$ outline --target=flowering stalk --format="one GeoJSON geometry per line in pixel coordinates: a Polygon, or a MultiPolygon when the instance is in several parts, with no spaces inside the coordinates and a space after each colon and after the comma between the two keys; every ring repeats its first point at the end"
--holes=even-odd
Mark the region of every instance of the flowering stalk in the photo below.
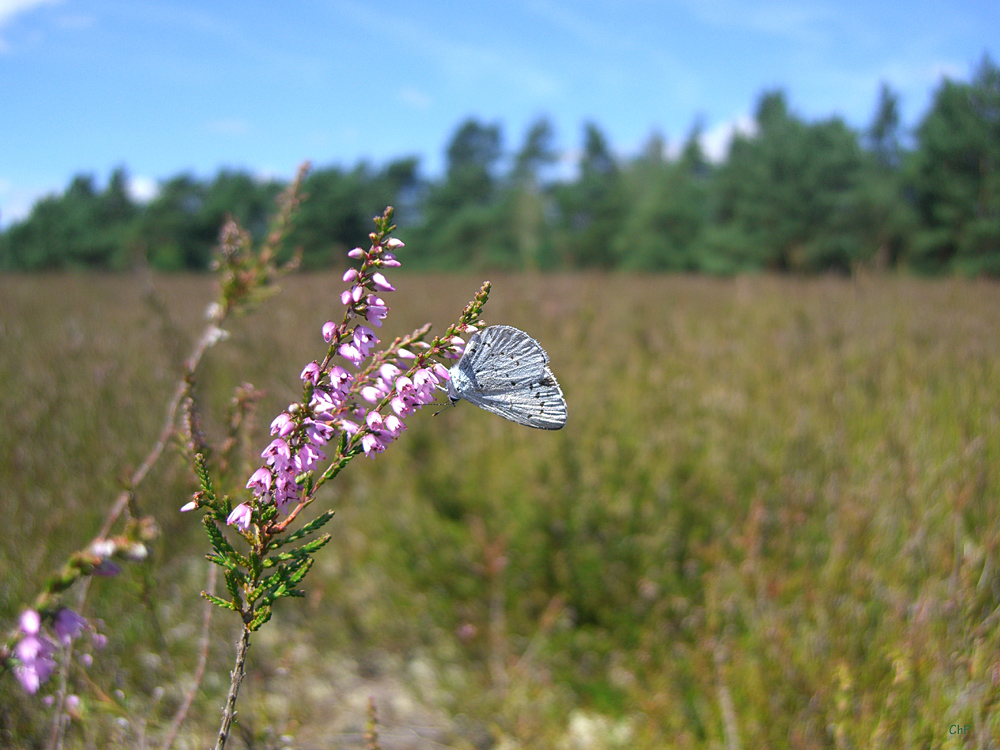
{"type": "MultiPolygon", "coordinates": [[[[316,500],[318,490],[357,456],[377,457],[406,430],[405,420],[421,407],[434,401],[439,387],[450,375],[440,360],[460,357],[466,343],[462,336],[475,331],[490,290],[486,281],[457,321],[441,335],[428,341],[429,324],[396,339],[380,352],[373,349],[381,342],[372,327],[379,329],[390,308],[382,296],[396,291],[382,271],[400,266],[395,254],[404,244],[392,236],[392,207],[376,219],[369,249],[354,248],[347,255],[361,265],[349,269],[342,277],[347,286],[340,298],[345,310],[339,322],[329,321],[321,327],[327,348],[323,357],[307,364],[300,374],[304,395],[275,418],[269,427],[273,439],[261,454],[263,462],[245,484],[249,493],[238,502],[216,490],[205,451],[193,450],[193,465],[201,488],[181,510],[206,509],[203,523],[214,551],[207,559],[223,568],[229,599],[202,592],[204,597],[219,606],[237,612],[244,624],[216,748],[223,748],[233,716],[250,635],[270,619],[274,602],[281,598],[303,596],[298,586],[313,564],[313,555],[331,539],[330,534],[315,535],[334,515],[329,510],[292,532],[291,527],[301,511],[316,500]],[[249,547],[246,552],[237,551],[222,529],[230,525],[249,547]]],[[[199,443],[192,429],[191,445],[199,443]]]]}
{"type": "MultiPolygon", "coordinates": [[[[66,673],[79,633],[91,631],[93,645],[100,648],[107,640],[77,612],[83,611],[89,582],[92,576],[113,576],[122,571],[118,563],[142,561],[148,556],[148,544],[158,535],[154,519],[141,516],[135,492],[159,458],[174,432],[178,407],[189,392],[197,368],[206,350],[227,336],[220,326],[230,315],[248,310],[275,291],[274,281],[297,267],[298,257],[279,267],[274,258],[301,199],[301,186],[310,165],[302,164],[295,180],[279,198],[279,210],[269,235],[259,248],[255,248],[250,236],[230,219],[221,233],[215,269],[219,272],[219,295],[208,309],[206,326],[184,363],[185,373],[167,406],[163,430],[142,463],[128,476],[127,485],[110,506],[100,534],[84,548],[72,553],[60,569],[48,579],[30,606],[21,612],[17,626],[10,630],[0,647],[0,675],[11,671],[25,691],[34,695],[51,676],[60,659],[62,680],[54,723],[60,733],[65,725],[59,714],[67,704],[71,709],[75,696],[65,695],[66,673]],[[77,604],[72,609],[60,603],[77,583],[77,604]],[[121,533],[111,534],[123,513],[127,516],[121,533]]],[[[92,658],[87,651],[77,661],[87,667],[92,658]]],[[[255,394],[244,394],[244,400],[251,401],[255,394]]]]}

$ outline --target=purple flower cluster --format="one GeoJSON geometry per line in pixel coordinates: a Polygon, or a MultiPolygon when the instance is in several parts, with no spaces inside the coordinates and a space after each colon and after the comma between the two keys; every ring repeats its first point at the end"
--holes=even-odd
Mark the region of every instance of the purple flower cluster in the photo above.
{"type": "MultiPolygon", "coordinates": [[[[64,608],[58,611],[52,619],[51,634],[44,629],[41,615],[35,610],[26,610],[21,616],[19,624],[19,637],[12,651],[16,661],[13,672],[16,678],[26,692],[33,694],[48,680],[56,666],[55,656],[60,643],[66,647],[86,629],[94,630],[86,619],[70,609],[64,608]]],[[[106,638],[93,631],[93,644],[101,649],[106,643],[106,638]]],[[[89,666],[92,660],[88,653],[81,656],[84,666],[89,666]]]]}
{"type": "MultiPolygon", "coordinates": [[[[323,362],[310,362],[300,373],[308,398],[284,411],[271,424],[272,441],[263,452],[264,463],[246,483],[259,503],[273,502],[283,513],[303,499],[296,477],[315,470],[328,456],[323,449],[338,431],[349,437],[348,452],[359,447],[369,458],[382,451],[405,430],[404,419],[425,404],[433,403],[438,385],[448,378],[448,369],[437,362],[410,372],[402,363],[418,356],[404,347],[395,345],[372,357],[372,350],[381,342],[369,325],[379,329],[390,308],[378,294],[395,290],[379,269],[400,266],[393,252],[404,245],[394,237],[383,244],[375,243],[367,252],[358,247],[347,253],[350,258],[362,261],[360,269],[350,268],[342,278],[349,286],[340,296],[346,310],[342,323],[327,322],[322,328],[323,338],[331,347],[323,362]],[[337,355],[359,372],[355,375],[333,360],[337,355]],[[367,409],[359,400],[375,405],[367,409]]],[[[246,532],[253,520],[253,506],[244,502],[232,510],[227,522],[246,532]]],[[[464,341],[456,336],[449,353],[459,357],[464,341]]]]}

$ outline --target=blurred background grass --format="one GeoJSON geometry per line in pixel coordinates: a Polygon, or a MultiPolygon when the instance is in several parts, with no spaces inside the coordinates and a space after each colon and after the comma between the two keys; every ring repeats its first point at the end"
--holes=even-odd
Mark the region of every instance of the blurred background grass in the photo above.
{"type": "MultiPolygon", "coordinates": [[[[330,543],[306,580],[307,600],[283,602],[253,647],[240,710],[241,740],[253,747],[277,746],[284,732],[304,747],[359,746],[368,693],[379,701],[385,747],[737,747],[959,747],[973,738],[986,748],[998,735],[999,638],[1000,294],[993,283],[884,277],[798,279],[519,274],[495,276],[486,321],[521,326],[546,346],[569,405],[569,425],[556,434],[522,428],[464,404],[433,417],[428,409],[410,419],[406,434],[378,459],[354,461],[318,505],[336,508],[330,543]]],[[[126,468],[140,462],[160,429],[164,407],[213,288],[204,277],[0,276],[0,510],[0,613],[9,624],[51,570],[96,534],[126,468]]],[[[147,479],[137,498],[162,529],[151,560],[93,586],[88,615],[103,618],[111,642],[92,667],[81,721],[68,737],[74,746],[140,745],[167,724],[194,672],[206,543],[196,518],[176,512],[194,489],[186,467],[171,453],[147,479]]],[[[232,389],[246,380],[265,390],[254,447],[264,448],[269,419],[299,394],[298,372],[324,350],[318,328],[340,310],[338,275],[286,278],[284,294],[228,327],[233,337],[209,352],[198,385],[209,433],[218,437],[232,389]]],[[[481,278],[398,274],[383,340],[430,320],[438,331],[457,316],[481,278]]],[[[237,624],[217,614],[207,678],[178,747],[202,746],[215,728],[228,679],[237,624]]],[[[0,686],[5,741],[29,746],[46,738],[45,711],[7,679],[0,686]]]]}

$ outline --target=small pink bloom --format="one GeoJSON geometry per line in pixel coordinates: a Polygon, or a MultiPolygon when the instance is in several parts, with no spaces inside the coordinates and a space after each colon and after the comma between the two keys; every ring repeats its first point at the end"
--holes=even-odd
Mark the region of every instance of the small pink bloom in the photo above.
{"type": "Polygon", "coordinates": [[[359,259],[364,257],[364,251],[360,247],[356,247],[348,252],[348,257],[355,259],[359,259]]]}
{"type": "Polygon", "coordinates": [[[366,386],[361,389],[360,394],[363,399],[373,404],[379,402],[385,395],[381,390],[373,386],[366,386]]]}
{"type": "Polygon", "coordinates": [[[337,330],[338,325],[330,321],[329,321],[322,326],[322,333],[324,340],[329,344],[332,340],[337,330]]]}
{"type": "Polygon", "coordinates": [[[372,433],[366,433],[362,439],[362,447],[366,455],[373,458],[373,453],[380,453],[384,451],[385,447],[383,443],[372,433]]]}
{"type": "Polygon", "coordinates": [[[342,430],[349,435],[354,435],[360,428],[358,424],[350,420],[346,419],[341,419],[337,422],[342,430]]]}
{"type": "Polygon", "coordinates": [[[395,389],[398,394],[403,395],[412,391],[413,389],[413,381],[407,376],[403,375],[395,379],[395,389]]]}
{"type": "Polygon", "coordinates": [[[332,393],[327,389],[323,387],[317,387],[313,392],[310,403],[310,406],[316,416],[321,418],[328,417],[330,413],[336,412],[342,404],[344,399],[344,393],[337,391],[332,393]]]}
{"type": "Polygon", "coordinates": [[[342,280],[347,283],[352,283],[358,279],[358,271],[354,268],[349,268],[344,274],[342,280]]]}
{"type": "Polygon", "coordinates": [[[255,496],[259,497],[270,491],[272,480],[272,472],[264,466],[254,472],[247,484],[246,488],[251,490],[255,496]]]}
{"type": "Polygon", "coordinates": [[[20,617],[19,626],[20,631],[27,635],[36,635],[40,632],[41,620],[39,613],[37,611],[29,609],[24,611],[20,617]]]}
{"type": "Polygon", "coordinates": [[[314,444],[323,445],[327,443],[334,433],[334,429],[328,424],[314,420],[310,419],[305,421],[307,438],[314,444]]]}
{"type": "Polygon", "coordinates": [[[342,391],[345,395],[349,388],[349,384],[355,378],[347,371],[337,364],[330,369],[329,374],[330,382],[335,391],[342,391]]]}
{"type": "Polygon", "coordinates": [[[365,356],[355,344],[351,343],[345,343],[340,346],[338,352],[342,357],[352,363],[355,367],[359,367],[364,360],[365,356]]]}
{"type": "Polygon", "coordinates": [[[293,473],[289,472],[283,472],[278,475],[276,484],[275,497],[275,501],[278,508],[284,512],[289,504],[297,501],[299,496],[299,489],[293,473]]]}
{"type": "Polygon", "coordinates": [[[186,512],[197,509],[199,507],[197,501],[190,501],[180,508],[180,512],[186,512]]]}
{"type": "Polygon", "coordinates": [[[397,354],[400,359],[415,359],[416,355],[407,349],[403,348],[397,349],[397,354]]]}
{"type": "Polygon", "coordinates": [[[301,447],[294,460],[294,465],[298,473],[302,473],[314,470],[320,461],[326,459],[326,454],[321,450],[310,443],[307,443],[301,447]]]}
{"type": "Polygon", "coordinates": [[[283,459],[286,464],[291,457],[291,451],[286,441],[279,437],[274,439],[262,452],[261,456],[267,460],[267,463],[272,464],[277,460],[283,459]]]}
{"type": "Polygon", "coordinates": [[[372,276],[372,281],[376,289],[383,291],[395,291],[395,289],[380,272],[375,272],[372,276]]]}
{"type": "Polygon", "coordinates": [[[394,414],[391,414],[384,419],[384,430],[390,434],[395,438],[405,429],[405,425],[399,417],[394,414]]]}
{"type": "Polygon", "coordinates": [[[406,246],[400,239],[393,237],[386,241],[385,246],[390,250],[394,251],[406,246]]]}
{"type": "Polygon", "coordinates": [[[249,527],[252,521],[252,511],[249,505],[242,503],[235,507],[228,517],[227,522],[228,525],[234,525],[242,531],[246,531],[249,527]]]}
{"type": "Polygon", "coordinates": [[[56,635],[64,645],[68,645],[88,624],[86,619],[74,611],[68,608],[64,608],[59,610],[54,619],[52,627],[56,635]]]}
{"type": "Polygon", "coordinates": [[[270,426],[270,434],[274,435],[276,434],[282,437],[286,437],[295,431],[295,423],[291,415],[286,412],[281,412],[272,422],[270,426]]]}
{"type": "Polygon", "coordinates": [[[431,366],[432,372],[438,377],[439,381],[450,379],[450,372],[445,366],[438,362],[434,362],[431,366]]]}
{"type": "Polygon", "coordinates": [[[382,299],[374,295],[369,295],[366,300],[367,304],[367,308],[365,312],[365,316],[368,321],[377,327],[381,327],[381,321],[387,316],[388,308],[382,299]]]}
{"type": "Polygon", "coordinates": [[[311,383],[315,385],[319,382],[322,372],[318,363],[314,361],[306,365],[300,375],[302,381],[311,383]]]}
{"type": "Polygon", "coordinates": [[[401,264],[396,258],[394,254],[388,252],[383,254],[380,265],[387,267],[399,267],[401,264]]]}

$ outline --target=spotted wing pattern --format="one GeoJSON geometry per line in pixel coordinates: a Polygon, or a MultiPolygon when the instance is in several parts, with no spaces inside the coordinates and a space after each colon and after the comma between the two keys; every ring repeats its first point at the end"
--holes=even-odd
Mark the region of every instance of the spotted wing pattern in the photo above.
{"type": "Polygon", "coordinates": [[[520,424],[541,429],[560,429],[566,424],[567,408],[564,396],[548,364],[548,356],[539,344],[527,334],[513,327],[500,325],[486,328],[472,336],[458,365],[452,368],[452,379],[449,390],[456,396],[490,412],[520,424]]]}

